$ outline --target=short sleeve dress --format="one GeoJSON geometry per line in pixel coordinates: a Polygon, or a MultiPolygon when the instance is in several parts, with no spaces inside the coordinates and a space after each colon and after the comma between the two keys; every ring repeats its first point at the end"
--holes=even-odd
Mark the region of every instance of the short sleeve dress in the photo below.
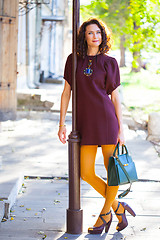
{"type": "MultiPolygon", "coordinates": [[[[85,59],[78,57],[77,60],[77,68],[76,72],[77,90],[77,130],[79,131],[81,139],[81,145],[96,145],[100,146],[103,145],[116,144],[117,140],[118,132],[119,128],[114,106],[109,96],[120,84],[120,79],[119,68],[116,59],[105,54],[100,54],[96,56],[86,56],[85,59]],[[87,69],[89,60],[92,60],[92,64],[91,68],[93,71],[92,75],[88,76],[84,74],[85,67],[87,69]]],[[[72,87],[72,54],[70,54],[67,59],[65,66],[64,74],[64,78],[72,87]]]]}

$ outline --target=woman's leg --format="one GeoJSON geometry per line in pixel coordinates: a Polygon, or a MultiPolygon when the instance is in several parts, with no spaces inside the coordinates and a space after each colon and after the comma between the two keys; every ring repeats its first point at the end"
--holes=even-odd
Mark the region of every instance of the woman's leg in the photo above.
{"type": "Polygon", "coordinates": [[[106,187],[107,185],[105,181],[101,178],[95,174],[95,161],[98,145],[83,145],[81,146],[80,155],[80,160],[81,178],[88,183],[98,192],[104,197],[105,197],[106,191],[106,187]]]}
{"type": "MultiPolygon", "coordinates": [[[[104,158],[104,163],[106,170],[108,169],[109,159],[111,155],[112,155],[115,148],[115,145],[102,145],[102,151],[104,158]]],[[[107,188],[106,186],[107,191],[106,192],[106,197],[109,193],[110,196],[110,194],[116,197],[116,194],[115,194],[118,190],[119,187],[118,186],[114,187],[112,186],[108,186],[108,181],[107,184],[107,188]]],[[[118,202],[115,198],[112,203],[112,208],[114,212],[116,211],[118,204],[118,202]]],[[[124,211],[124,209],[122,205],[120,204],[118,211],[118,213],[123,213],[124,211]]],[[[120,223],[122,221],[122,217],[117,215],[116,215],[120,223]]]]}
{"type": "MultiPolygon", "coordinates": [[[[116,194],[115,195],[113,190],[113,192],[111,191],[115,188],[117,194],[118,188],[119,187],[112,187],[107,189],[107,183],[101,178],[95,174],[95,161],[98,145],[82,145],[80,151],[80,155],[81,159],[80,160],[81,178],[88,183],[98,192],[105,198],[106,198],[106,194],[111,196],[108,198],[108,202],[113,202],[113,210],[115,211],[118,205],[118,201],[114,201],[116,194]]],[[[113,145],[102,145],[102,150],[104,158],[104,163],[107,170],[109,159],[109,158],[113,153],[115,146],[113,145]],[[109,146],[109,149],[108,147],[104,146],[109,146]]],[[[108,211],[106,207],[108,203],[106,201],[106,205],[105,203],[103,208],[101,214],[109,212],[110,208],[109,206],[108,211]]],[[[98,226],[102,224],[102,220],[98,218],[98,220],[94,226],[98,226]]],[[[108,216],[105,216],[106,221],[110,221],[110,215],[106,215],[108,216]]]]}
{"type": "MultiPolygon", "coordinates": [[[[104,214],[109,212],[112,205],[115,200],[116,195],[119,187],[117,186],[108,186],[108,184],[107,183],[105,197],[105,201],[104,205],[100,214],[104,214]]],[[[102,151],[104,159],[104,164],[107,170],[109,159],[110,156],[112,155],[115,148],[115,145],[102,145],[102,151]]],[[[96,225],[95,223],[94,227],[98,227],[99,226],[103,223],[100,217],[97,220],[96,225]]],[[[110,219],[110,215],[106,215],[104,218],[107,223],[110,219]]]]}

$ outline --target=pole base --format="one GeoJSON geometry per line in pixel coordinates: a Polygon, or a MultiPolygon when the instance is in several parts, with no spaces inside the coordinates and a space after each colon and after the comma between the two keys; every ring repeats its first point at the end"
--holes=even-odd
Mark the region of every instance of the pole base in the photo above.
{"type": "Polygon", "coordinates": [[[81,234],[82,232],[82,227],[83,215],[83,211],[82,209],[78,210],[73,210],[67,209],[67,233],[74,234],[81,234]]]}

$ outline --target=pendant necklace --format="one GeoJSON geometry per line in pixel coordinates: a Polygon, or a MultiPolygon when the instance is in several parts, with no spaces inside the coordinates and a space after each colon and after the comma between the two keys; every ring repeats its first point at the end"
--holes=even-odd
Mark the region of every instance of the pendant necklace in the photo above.
{"type": "Polygon", "coordinates": [[[95,57],[97,57],[97,54],[96,54],[93,59],[89,59],[88,63],[88,67],[86,69],[85,67],[84,74],[84,75],[89,76],[91,76],[93,72],[93,69],[91,69],[92,62],[95,57]]]}

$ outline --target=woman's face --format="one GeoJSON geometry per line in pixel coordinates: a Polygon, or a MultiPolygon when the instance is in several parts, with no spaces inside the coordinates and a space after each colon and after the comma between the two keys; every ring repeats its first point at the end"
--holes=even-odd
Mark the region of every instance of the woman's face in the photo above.
{"type": "Polygon", "coordinates": [[[87,42],[88,47],[100,47],[98,46],[102,43],[102,39],[101,30],[96,24],[91,24],[86,27],[85,35],[85,39],[87,42]]]}

